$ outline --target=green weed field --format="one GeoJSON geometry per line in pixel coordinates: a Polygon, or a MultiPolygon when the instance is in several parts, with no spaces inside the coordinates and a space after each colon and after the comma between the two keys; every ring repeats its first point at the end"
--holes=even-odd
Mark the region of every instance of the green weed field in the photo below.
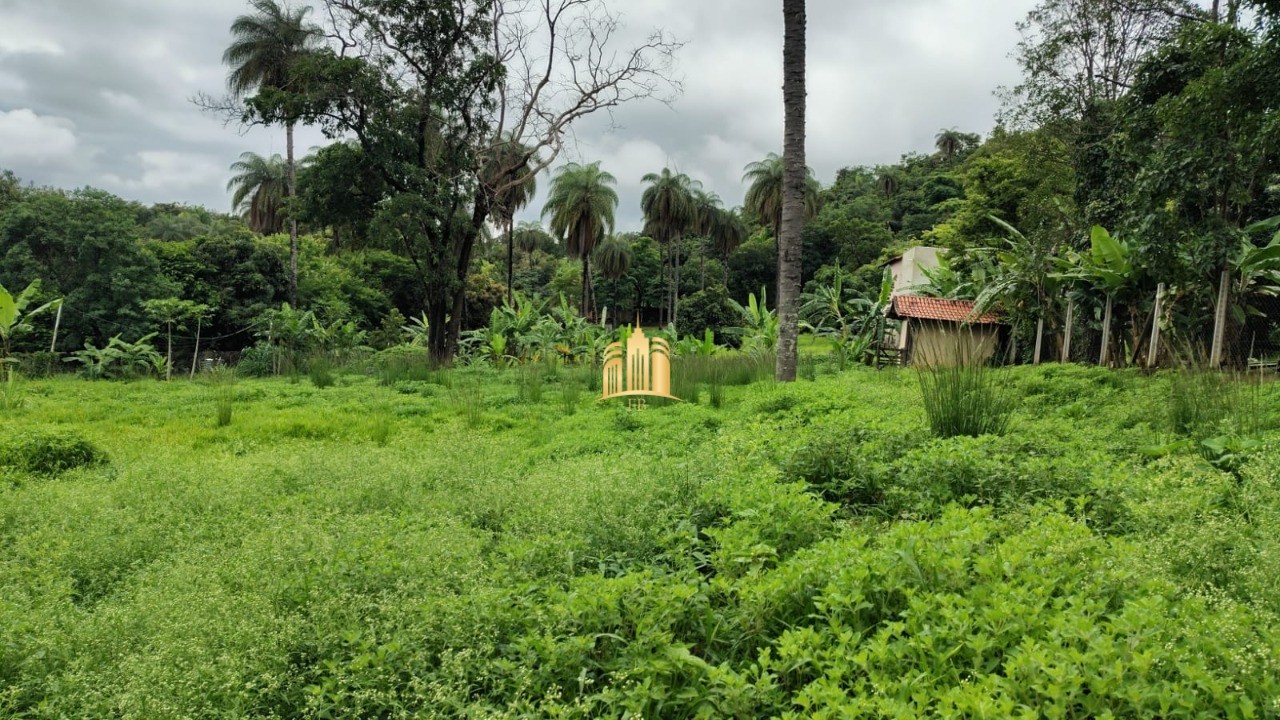
{"type": "Polygon", "coordinates": [[[307,380],[115,383],[62,379],[25,384],[21,407],[0,413],[0,716],[18,718],[314,718],[718,717],[1261,718],[1280,714],[1280,433],[1276,433],[1277,386],[1236,390],[1244,400],[1217,410],[1170,402],[1182,380],[1070,367],[1018,368],[1002,381],[1017,403],[1005,435],[938,439],[931,435],[913,372],[826,371],[788,388],[767,383],[725,388],[720,398],[632,413],[598,402],[575,371],[531,379],[515,370],[463,370],[385,385],[370,377],[344,376],[323,390],[307,380]]]}

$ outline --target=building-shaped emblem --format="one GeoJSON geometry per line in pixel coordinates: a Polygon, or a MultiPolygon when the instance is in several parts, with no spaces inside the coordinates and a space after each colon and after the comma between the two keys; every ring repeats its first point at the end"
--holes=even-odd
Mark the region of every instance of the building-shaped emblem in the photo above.
{"type": "Polygon", "coordinates": [[[650,340],[638,326],[633,329],[625,343],[617,342],[608,345],[604,357],[602,399],[621,397],[633,398],[660,397],[677,400],[671,393],[670,365],[670,346],[664,339],[656,337],[650,340]]]}

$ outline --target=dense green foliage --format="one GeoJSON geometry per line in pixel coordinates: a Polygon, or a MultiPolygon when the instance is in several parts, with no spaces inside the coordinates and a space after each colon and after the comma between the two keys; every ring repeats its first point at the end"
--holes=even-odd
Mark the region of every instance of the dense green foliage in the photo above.
{"type": "Polygon", "coordinates": [[[516,370],[430,371],[420,360],[385,380],[341,374],[332,388],[269,379],[217,384],[31,382],[25,409],[0,417],[5,457],[37,443],[49,473],[0,461],[15,483],[0,484],[0,713],[10,717],[802,717],[959,715],[973,717],[1276,717],[1278,667],[1280,452],[1275,384],[1258,388],[1256,443],[1232,472],[1218,469],[1193,450],[1143,453],[1176,438],[1169,396],[1179,379],[1065,367],[1016,368],[1006,382],[1017,403],[1005,436],[932,438],[913,373],[858,371],[835,375],[822,363],[816,382],[723,387],[720,408],[690,403],[637,413],[590,400],[578,371],[550,366],[534,381],[516,370]],[[104,451],[110,464],[81,466],[104,451]]]}

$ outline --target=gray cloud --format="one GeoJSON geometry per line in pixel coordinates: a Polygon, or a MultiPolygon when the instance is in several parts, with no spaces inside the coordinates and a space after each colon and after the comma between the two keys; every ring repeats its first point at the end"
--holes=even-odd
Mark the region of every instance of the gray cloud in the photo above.
{"type": "MultiPolygon", "coordinates": [[[[198,92],[219,92],[226,74],[220,60],[232,18],[245,10],[244,0],[0,0],[0,163],[31,182],[68,187],[95,185],[145,202],[179,201],[226,209],[228,166],[242,151],[283,152],[283,132],[271,129],[239,130],[201,112],[188,100],[198,92]]],[[[1017,79],[1017,68],[1009,56],[1018,38],[1013,24],[1027,13],[1035,0],[896,0],[892,2],[809,0],[809,160],[825,183],[843,166],[891,162],[904,152],[929,150],[936,131],[948,127],[987,132],[998,104],[992,90],[1017,79]]],[[[780,148],[782,133],[781,82],[781,2],[772,0],[614,0],[634,33],[662,26],[688,42],[678,60],[686,91],[670,107],[657,103],[624,107],[611,118],[594,118],[577,128],[577,144],[565,159],[600,162],[619,178],[619,221],[625,230],[639,226],[640,176],[670,164],[700,180],[732,206],[742,202],[742,166],[780,148]]],[[[299,149],[324,142],[320,133],[306,128],[299,133],[299,149]]]]}

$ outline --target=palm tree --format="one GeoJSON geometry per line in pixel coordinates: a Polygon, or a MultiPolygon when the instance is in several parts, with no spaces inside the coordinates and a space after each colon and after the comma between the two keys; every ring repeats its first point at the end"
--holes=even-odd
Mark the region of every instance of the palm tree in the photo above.
{"type": "Polygon", "coordinates": [[[540,223],[524,221],[515,228],[512,239],[519,248],[526,254],[528,267],[532,268],[533,254],[543,239],[550,239],[540,223]]]}
{"type": "Polygon", "coordinates": [[[600,162],[585,165],[570,163],[560,168],[552,178],[549,196],[542,213],[544,218],[549,216],[551,232],[564,240],[567,254],[571,257],[581,259],[583,264],[581,308],[584,316],[591,320],[595,316],[591,287],[590,257],[597,242],[608,233],[612,233],[615,225],[615,212],[618,202],[617,192],[612,186],[616,184],[616,177],[600,169],[600,162]]]}
{"type": "Polygon", "coordinates": [[[624,236],[612,235],[601,242],[595,250],[594,254],[597,265],[603,275],[615,281],[623,277],[630,269],[633,257],[631,245],[624,236]]]}
{"type": "Polygon", "coordinates": [[[781,382],[795,382],[798,360],[798,314],[802,267],[802,233],[809,206],[808,197],[812,186],[816,184],[805,161],[806,103],[806,0],[783,0],[784,32],[783,66],[784,126],[783,177],[779,218],[778,250],[779,254],[777,312],[779,327],[776,361],[776,379],[781,382]]]}
{"type": "Polygon", "coordinates": [[[749,231],[738,210],[728,210],[720,209],[715,215],[713,224],[709,232],[709,236],[719,253],[726,256],[746,241],[749,236],[749,231]]]}
{"type": "Polygon", "coordinates": [[[227,190],[233,192],[232,203],[233,211],[242,215],[252,231],[264,234],[273,234],[281,231],[284,219],[284,202],[287,192],[287,173],[285,161],[279,154],[264,157],[252,152],[244,152],[239,160],[231,165],[230,169],[236,173],[227,184],[227,190]]]}
{"type": "Polygon", "coordinates": [[[939,132],[935,137],[935,147],[948,163],[963,149],[966,140],[965,135],[953,128],[939,132]]]}
{"type": "Polygon", "coordinates": [[[682,173],[674,173],[667,167],[659,173],[651,173],[644,176],[641,181],[648,184],[641,197],[641,208],[645,218],[644,232],[667,248],[671,285],[668,295],[667,322],[675,322],[679,290],[680,247],[684,234],[694,226],[697,215],[693,194],[694,184],[688,176],[682,173]]]}
{"type": "MultiPolygon", "coordinates": [[[[628,235],[612,235],[603,239],[596,248],[594,253],[596,265],[603,275],[616,283],[627,275],[632,265],[633,257],[632,245],[628,235]]],[[[617,311],[621,309],[622,301],[615,285],[615,293],[613,297],[617,305],[614,316],[618,317],[617,311]]],[[[634,304],[638,310],[640,294],[636,294],[637,299],[634,304]]]]}
{"type": "MultiPolygon", "coordinates": [[[[743,181],[750,184],[743,205],[768,223],[773,232],[775,239],[779,237],[781,232],[784,166],[783,158],[775,153],[769,153],[764,160],[751,163],[745,167],[743,181]]],[[[805,218],[810,219],[818,212],[820,201],[820,188],[811,168],[806,168],[807,178],[805,182],[804,199],[805,218]]]]}
{"type": "MultiPolygon", "coordinates": [[[[249,0],[254,13],[238,16],[230,27],[234,39],[224,53],[223,60],[230,68],[227,85],[234,96],[243,97],[255,91],[271,90],[295,92],[298,88],[291,71],[298,59],[317,48],[321,41],[321,29],[305,20],[312,8],[308,6],[293,8],[273,0],[249,0]]],[[[296,118],[290,117],[285,120],[286,136],[286,150],[285,197],[292,198],[296,192],[296,171],[294,155],[294,129],[296,118]]],[[[297,222],[290,218],[290,301],[296,305],[297,296],[298,251],[297,222]]]]}
{"type": "Polygon", "coordinates": [[[894,196],[897,192],[899,184],[897,176],[892,172],[887,170],[880,173],[877,179],[878,186],[881,192],[886,198],[894,196]]]}
{"type": "Polygon", "coordinates": [[[498,188],[493,201],[493,212],[495,220],[507,231],[507,303],[513,305],[514,220],[515,214],[531,202],[537,191],[536,177],[532,174],[533,151],[514,138],[506,138],[499,142],[493,150],[485,171],[486,181],[493,187],[498,188]]]}

